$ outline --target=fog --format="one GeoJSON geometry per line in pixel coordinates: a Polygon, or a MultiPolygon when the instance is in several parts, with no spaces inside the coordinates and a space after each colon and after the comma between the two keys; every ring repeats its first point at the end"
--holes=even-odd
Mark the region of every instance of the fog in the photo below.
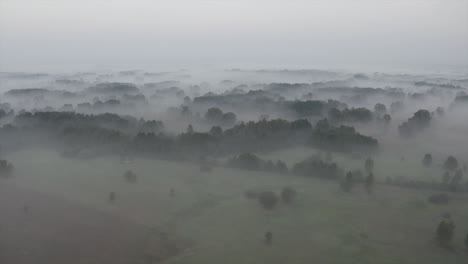
{"type": "Polygon", "coordinates": [[[330,262],[363,263],[372,258],[378,262],[397,258],[399,263],[466,263],[466,221],[468,145],[467,75],[453,73],[405,74],[336,70],[208,69],[198,70],[152,71],[135,70],[64,73],[1,72],[0,131],[0,208],[4,213],[1,221],[0,259],[6,263],[79,263],[83,261],[106,263],[217,263],[229,257],[228,263],[250,262],[300,263],[304,260],[330,262]],[[232,221],[240,224],[232,229],[232,221]],[[82,254],[74,253],[80,247],[82,254]]]}
{"type": "Polygon", "coordinates": [[[214,0],[134,1],[0,0],[0,264],[57,264],[256,263],[416,264],[466,263],[468,259],[468,67],[468,2],[461,0],[396,1],[214,0]]]}

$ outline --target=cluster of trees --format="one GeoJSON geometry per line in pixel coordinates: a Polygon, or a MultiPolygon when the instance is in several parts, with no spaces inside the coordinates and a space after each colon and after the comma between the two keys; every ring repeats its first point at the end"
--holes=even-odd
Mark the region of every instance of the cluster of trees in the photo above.
{"type": "Polygon", "coordinates": [[[374,113],[379,117],[381,117],[385,115],[386,113],[387,115],[387,109],[385,105],[381,103],[377,103],[376,105],[375,103],[374,109],[374,113]]]}
{"type": "MultiPolygon", "coordinates": [[[[218,95],[211,93],[194,98],[193,102],[193,106],[199,106],[222,107],[227,106],[238,109],[247,110],[269,112],[269,111],[278,112],[285,112],[296,118],[317,117],[323,117],[331,108],[343,109],[348,106],[340,101],[334,100],[323,101],[319,100],[307,100],[303,101],[299,100],[290,101],[270,90],[249,90],[251,91],[239,93],[231,93],[218,95]]],[[[217,114],[219,117],[219,111],[217,114]]]]}
{"type": "Polygon", "coordinates": [[[457,89],[462,89],[464,88],[458,85],[454,85],[449,83],[435,83],[424,81],[418,81],[413,84],[416,86],[421,86],[434,87],[443,88],[454,89],[459,90],[457,89]]]}
{"type": "Polygon", "coordinates": [[[290,111],[296,116],[301,118],[306,117],[323,117],[326,113],[332,109],[338,110],[346,108],[347,105],[335,100],[321,101],[317,100],[313,100],[301,101],[297,100],[295,101],[287,101],[283,102],[286,109],[290,111]]]}
{"type": "Polygon", "coordinates": [[[100,98],[95,98],[92,103],[88,102],[78,103],[75,109],[72,104],[66,104],[59,110],[68,111],[75,111],[85,113],[98,113],[117,112],[125,108],[129,109],[138,107],[147,106],[148,102],[145,96],[141,94],[130,95],[124,94],[120,99],[114,98],[103,100],[98,99],[100,98]]]}
{"type": "Polygon", "coordinates": [[[76,98],[79,96],[78,95],[72,92],[67,91],[63,90],[52,90],[41,88],[28,88],[24,89],[13,89],[6,92],[5,91],[5,96],[9,97],[29,99],[35,99],[40,98],[40,99],[53,97],[56,98],[76,98]]]}
{"type": "Polygon", "coordinates": [[[418,110],[418,111],[414,113],[414,115],[405,122],[400,125],[398,129],[401,136],[408,137],[413,136],[429,126],[431,122],[432,117],[430,112],[427,110],[418,110]]]}
{"type": "Polygon", "coordinates": [[[125,116],[125,117],[115,114],[109,113],[93,115],[84,114],[72,112],[54,112],[25,112],[21,113],[16,116],[13,124],[22,127],[26,127],[38,129],[48,129],[54,131],[59,131],[67,127],[97,127],[129,133],[144,132],[161,132],[164,127],[162,121],[138,119],[133,117],[125,116]]]}
{"type": "Polygon", "coordinates": [[[292,169],[292,172],[296,175],[308,177],[313,177],[327,179],[336,180],[342,177],[343,171],[336,163],[332,162],[323,161],[320,157],[315,156],[295,164],[292,169]]]}
{"type": "Polygon", "coordinates": [[[88,91],[92,93],[103,94],[108,94],[112,95],[119,94],[139,94],[140,92],[138,88],[133,84],[129,83],[110,82],[108,83],[100,83],[87,89],[89,90],[88,91]]]}
{"type": "Polygon", "coordinates": [[[5,118],[5,117],[10,116],[14,113],[13,110],[8,111],[8,112],[5,110],[0,108],[0,119],[5,118]]]}
{"type": "Polygon", "coordinates": [[[378,146],[378,140],[371,137],[363,135],[357,132],[354,127],[342,125],[338,127],[333,126],[329,123],[327,119],[323,119],[318,122],[312,132],[309,142],[310,145],[323,149],[326,149],[338,151],[356,151],[354,150],[372,151],[376,150],[378,146]]]}
{"type": "Polygon", "coordinates": [[[407,188],[425,190],[445,191],[468,192],[468,182],[462,183],[463,174],[459,170],[456,174],[452,174],[448,172],[444,173],[441,181],[435,181],[415,180],[410,178],[404,177],[387,177],[385,183],[389,185],[397,186],[403,188],[407,188]]]}
{"type": "MultiPolygon", "coordinates": [[[[241,91],[233,93],[217,94],[210,93],[199,97],[194,98],[193,105],[200,105],[222,107],[227,106],[244,110],[259,110],[265,112],[269,111],[286,113],[295,118],[306,118],[327,117],[334,122],[369,122],[373,120],[383,121],[387,123],[391,120],[391,116],[387,113],[387,109],[385,105],[381,103],[376,104],[373,111],[364,107],[356,108],[348,108],[347,104],[343,102],[335,100],[310,100],[312,90],[322,93],[338,94],[344,98],[343,95],[348,95],[353,97],[364,97],[376,95],[385,96],[398,99],[404,98],[407,95],[399,89],[393,88],[384,89],[376,88],[344,87],[328,86],[325,88],[316,88],[314,84],[271,84],[264,86],[265,90],[251,90],[247,92],[241,91]],[[309,100],[287,100],[282,96],[289,94],[285,91],[297,93],[299,91],[307,92],[304,97],[309,100]]],[[[392,110],[397,111],[401,102],[392,105],[392,110]]],[[[219,119],[219,111],[217,115],[219,119]]]]}
{"type": "Polygon", "coordinates": [[[403,98],[405,94],[402,89],[392,88],[383,89],[383,88],[361,87],[338,86],[333,86],[335,87],[328,87],[318,88],[317,90],[321,92],[328,93],[332,93],[340,95],[344,95],[348,94],[359,95],[369,96],[380,95],[394,94],[396,93],[400,94],[403,98]]]}
{"type": "Polygon", "coordinates": [[[193,106],[196,107],[200,106],[217,107],[222,107],[229,106],[236,109],[251,110],[260,110],[264,111],[272,109],[279,108],[278,104],[284,99],[275,94],[268,91],[260,90],[251,90],[247,92],[235,92],[223,94],[219,94],[209,93],[202,96],[195,97],[193,100],[193,106]]]}
{"type": "MultiPolygon", "coordinates": [[[[191,159],[209,155],[231,155],[237,153],[245,153],[263,151],[270,151],[309,143],[317,147],[342,151],[368,150],[377,147],[377,140],[360,134],[352,127],[344,126],[336,127],[331,125],[325,120],[320,121],[314,129],[307,119],[299,119],[291,122],[281,119],[268,120],[264,119],[256,122],[242,122],[224,131],[221,126],[214,126],[207,132],[195,132],[192,126],[188,127],[187,131],[178,135],[163,134],[164,126],[162,122],[154,120],[147,120],[107,113],[107,114],[90,115],[71,112],[23,112],[16,116],[13,123],[0,129],[0,134],[8,134],[12,137],[22,138],[21,134],[30,134],[36,136],[36,142],[40,141],[37,137],[42,137],[70,146],[101,148],[105,151],[131,152],[135,154],[157,155],[161,158],[178,159],[191,159]]],[[[275,166],[270,165],[274,162],[266,162],[261,167],[267,170],[276,170],[275,166]]]]}
{"type": "Polygon", "coordinates": [[[362,171],[358,170],[356,171],[350,171],[346,173],[345,177],[341,178],[340,182],[340,186],[343,191],[346,192],[350,192],[357,183],[361,183],[364,184],[365,189],[368,194],[372,193],[374,187],[375,179],[374,175],[371,171],[365,178],[361,172],[362,171]]]}
{"type": "Polygon", "coordinates": [[[371,111],[366,108],[346,108],[341,111],[339,109],[333,108],[329,110],[328,116],[332,122],[362,122],[364,123],[369,122],[373,120],[373,115],[371,111]]]}
{"type": "Polygon", "coordinates": [[[209,108],[205,114],[205,118],[209,123],[218,125],[227,126],[231,126],[235,124],[237,120],[237,116],[234,113],[230,112],[223,113],[221,109],[214,107],[210,108],[209,108]]]}
{"type": "MultiPolygon", "coordinates": [[[[159,89],[151,96],[151,98],[156,99],[163,99],[169,97],[173,97],[181,99],[185,97],[185,91],[175,86],[171,86],[171,87],[159,89]]],[[[151,87],[146,84],[145,83],[145,87],[151,87]]]]}
{"type": "Polygon", "coordinates": [[[266,161],[253,154],[249,153],[246,153],[239,155],[228,160],[227,166],[232,167],[248,170],[254,170],[261,171],[274,172],[283,174],[288,172],[288,168],[286,164],[282,160],[278,160],[274,162],[270,160],[266,161]]]}
{"type": "Polygon", "coordinates": [[[251,121],[246,123],[242,122],[229,129],[223,131],[219,128],[215,128],[210,131],[212,135],[216,136],[218,143],[217,148],[224,153],[239,153],[248,152],[267,151],[305,144],[311,131],[311,124],[305,118],[290,122],[282,119],[277,119],[269,120],[263,119],[256,122],[251,121]]]}
{"type": "Polygon", "coordinates": [[[270,210],[274,209],[280,201],[286,204],[290,204],[294,202],[297,198],[297,192],[294,188],[290,187],[283,187],[279,196],[273,191],[267,190],[269,191],[261,191],[249,190],[244,193],[246,198],[251,199],[257,200],[261,207],[265,209],[270,210]]]}
{"type": "Polygon", "coordinates": [[[446,222],[446,220],[442,220],[439,224],[436,230],[436,237],[441,246],[449,248],[451,247],[450,242],[451,242],[454,235],[455,226],[452,220],[448,218],[446,222]]]}

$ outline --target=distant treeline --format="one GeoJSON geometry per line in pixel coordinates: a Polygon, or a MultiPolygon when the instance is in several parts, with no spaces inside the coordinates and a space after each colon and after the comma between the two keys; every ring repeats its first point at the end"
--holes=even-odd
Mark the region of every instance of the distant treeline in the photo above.
{"type": "Polygon", "coordinates": [[[21,142],[25,143],[28,135],[33,136],[37,139],[41,135],[48,140],[56,141],[67,147],[117,151],[123,153],[153,155],[166,158],[192,158],[206,156],[230,155],[238,153],[268,151],[304,145],[312,146],[316,148],[346,152],[360,151],[367,152],[376,150],[378,146],[378,141],[371,137],[360,134],[352,126],[334,126],[325,119],[318,122],[315,127],[306,119],[291,121],[281,119],[241,122],[231,128],[223,130],[220,126],[213,126],[208,132],[196,132],[190,125],[186,131],[177,135],[166,133],[162,121],[146,120],[112,114],[87,115],[71,112],[24,112],[15,116],[13,122],[0,128],[0,132],[4,139],[21,138],[21,142]]]}

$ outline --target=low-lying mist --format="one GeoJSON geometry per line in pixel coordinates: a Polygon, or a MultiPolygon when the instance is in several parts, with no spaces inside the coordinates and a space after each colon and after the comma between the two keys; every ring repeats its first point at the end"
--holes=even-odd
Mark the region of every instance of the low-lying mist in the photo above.
{"type": "Polygon", "coordinates": [[[305,263],[466,263],[468,256],[468,213],[466,209],[468,195],[468,75],[371,73],[319,70],[258,70],[229,69],[197,71],[183,70],[154,72],[138,70],[60,74],[48,73],[0,73],[0,263],[305,263]]]}

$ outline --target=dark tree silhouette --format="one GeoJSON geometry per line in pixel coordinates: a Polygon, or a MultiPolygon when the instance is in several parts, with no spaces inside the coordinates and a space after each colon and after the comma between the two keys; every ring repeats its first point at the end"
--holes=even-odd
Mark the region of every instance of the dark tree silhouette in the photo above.
{"type": "Polygon", "coordinates": [[[422,160],[422,164],[426,167],[430,167],[432,165],[433,159],[431,154],[430,153],[426,153],[428,154],[425,154],[422,160]]]}
{"type": "Polygon", "coordinates": [[[219,126],[213,126],[210,130],[210,134],[217,138],[221,138],[223,135],[223,131],[221,127],[219,126]]]}
{"type": "Polygon", "coordinates": [[[408,137],[413,136],[429,126],[431,122],[432,117],[430,112],[427,110],[423,110],[421,109],[414,113],[414,115],[405,122],[400,125],[398,129],[401,136],[403,136],[408,137]]]}
{"type": "Polygon", "coordinates": [[[205,119],[206,119],[211,122],[218,123],[222,120],[223,116],[223,113],[221,109],[213,107],[208,109],[205,115],[205,119]]]}
{"type": "Polygon", "coordinates": [[[222,124],[226,126],[231,126],[235,124],[237,120],[237,116],[233,113],[231,112],[227,112],[222,115],[222,124]]]}
{"type": "Polygon", "coordinates": [[[253,154],[249,153],[245,153],[235,157],[228,161],[228,165],[234,167],[250,170],[258,170],[260,169],[262,164],[262,160],[260,158],[253,154]]]}
{"type": "Polygon", "coordinates": [[[456,170],[458,167],[458,163],[457,159],[453,156],[449,156],[445,162],[444,164],[444,168],[447,170],[452,171],[456,170]]]}
{"type": "Polygon", "coordinates": [[[276,194],[272,191],[267,191],[260,193],[260,195],[258,196],[258,200],[261,206],[266,209],[274,209],[278,202],[278,198],[276,194]]]}
{"type": "Polygon", "coordinates": [[[448,219],[449,220],[442,220],[439,224],[436,231],[436,236],[438,241],[441,246],[449,248],[451,247],[450,243],[452,241],[455,229],[455,226],[452,220],[448,219]]]}
{"type": "Polygon", "coordinates": [[[284,187],[282,190],[281,194],[281,198],[283,202],[288,203],[288,204],[293,202],[295,199],[297,195],[297,194],[296,190],[291,187],[284,187]]]}
{"type": "Polygon", "coordinates": [[[354,181],[352,172],[348,172],[344,178],[341,182],[340,185],[343,191],[348,192],[350,192],[354,184],[354,181]]]}
{"type": "Polygon", "coordinates": [[[315,177],[327,179],[333,179],[331,180],[339,179],[342,175],[342,171],[336,163],[328,163],[323,161],[317,157],[313,157],[300,162],[295,164],[292,170],[294,174],[307,177],[315,177]]]}
{"type": "Polygon", "coordinates": [[[365,164],[365,168],[366,172],[371,173],[374,169],[374,160],[370,157],[366,159],[365,164]]]}
{"type": "Polygon", "coordinates": [[[385,115],[386,113],[387,115],[387,109],[385,105],[381,103],[377,103],[376,105],[375,103],[374,110],[375,114],[380,117],[381,116],[385,115]]]}

